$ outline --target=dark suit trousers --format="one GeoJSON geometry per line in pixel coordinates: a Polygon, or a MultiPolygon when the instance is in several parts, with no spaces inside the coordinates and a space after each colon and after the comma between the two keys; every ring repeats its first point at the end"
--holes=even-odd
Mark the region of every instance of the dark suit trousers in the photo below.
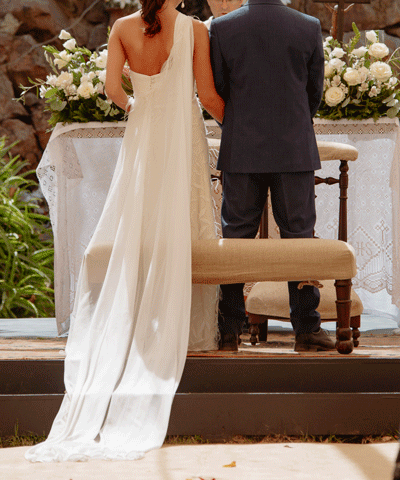
{"type": "MultiPolygon", "coordinates": [[[[221,214],[222,233],[224,238],[255,238],[257,233],[269,188],[271,193],[271,201],[274,218],[280,230],[281,238],[312,238],[316,218],[314,184],[314,171],[309,172],[281,173],[235,173],[223,172],[223,198],[221,214]]],[[[318,288],[311,286],[304,286],[300,291],[297,287],[300,282],[288,282],[291,323],[296,334],[318,331],[320,324],[320,316],[316,310],[319,304],[320,297],[318,288]]],[[[221,333],[240,333],[245,318],[245,307],[243,293],[243,284],[221,285],[221,298],[219,306],[219,327],[221,333]]]]}

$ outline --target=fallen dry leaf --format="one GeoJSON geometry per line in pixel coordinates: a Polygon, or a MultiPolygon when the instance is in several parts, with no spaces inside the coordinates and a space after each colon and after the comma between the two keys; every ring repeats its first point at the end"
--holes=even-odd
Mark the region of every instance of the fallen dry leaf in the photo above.
{"type": "Polygon", "coordinates": [[[231,468],[236,467],[236,461],[231,462],[233,463],[227,465],[223,465],[223,467],[231,468]]]}

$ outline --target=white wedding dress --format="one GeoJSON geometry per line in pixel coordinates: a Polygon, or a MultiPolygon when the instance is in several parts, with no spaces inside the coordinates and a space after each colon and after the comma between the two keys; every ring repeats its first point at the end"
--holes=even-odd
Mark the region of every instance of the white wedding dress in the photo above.
{"type": "Polygon", "coordinates": [[[170,55],[159,74],[153,76],[131,73],[135,96],[114,176],[101,218],[84,256],[66,350],[65,371],[66,393],[47,440],[31,448],[25,455],[29,461],[79,461],[91,459],[138,459],[147,451],[161,446],[166,434],[172,401],[180,380],[186,359],[190,331],[189,350],[211,350],[216,348],[217,332],[217,286],[194,285],[192,295],[191,272],[191,238],[215,238],[205,129],[200,109],[194,94],[193,63],[193,30],[191,18],[178,14],[175,25],[174,42],[170,55]],[[86,257],[97,245],[112,244],[111,256],[101,284],[91,282],[86,257]]]}

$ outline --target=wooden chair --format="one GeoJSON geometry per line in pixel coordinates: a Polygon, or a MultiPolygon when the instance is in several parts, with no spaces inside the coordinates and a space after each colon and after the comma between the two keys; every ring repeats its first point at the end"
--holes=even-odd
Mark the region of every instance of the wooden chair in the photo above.
{"type": "MultiPolygon", "coordinates": [[[[268,319],[276,319],[284,321],[290,321],[289,301],[287,282],[261,282],[255,284],[247,297],[246,306],[250,327],[249,332],[251,336],[250,341],[254,346],[258,341],[267,341],[268,325],[268,319]]],[[[318,142],[320,157],[322,161],[340,160],[340,173],[338,179],[330,177],[323,179],[316,176],[316,185],[323,183],[330,185],[338,184],[340,192],[338,240],[347,242],[347,198],[349,161],[356,161],[358,153],[353,146],[329,142],[318,142]]],[[[320,305],[318,309],[322,322],[335,321],[339,323],[336,313],[336,297],[335,286],[332,280],[319,282],[322,284],[320,305]]],[[[352,302],[350,324],[354,346],[358,346],[360,333],[360,317],[363,310],[362,302],[356,293],[352,289],[351,294],[352,302]]],[[[268,213],[266,208],[264,212],[260,232],[260,238],[268,238],[268,213]]],[[[322,280],[315,275],[314,280],[322,280]]],[[[306,275],[304,279],[309,279],[306,275]]]]}
{"type": "MultiPolygon", "coordinates": [[[[336,240],[312,239],[262,239],[258,240],[248,239],[214,239],[192,241],[192,283],[221,284],[266,281],[274,282],[293,281],[300,281],[306,278],[317,278],[323,280],[335,280],[337,320],[338,327],[336,331],[336,350],[342,354],[350,354],[354,347],[350,329],[351,279],[356,275],[356,262],[353,248],[345,242],[336,240]]],[[[94,289],[103,282],[111,253],[112,245],[97,245],[84,253],[84,266],[88,280],[94,289]]]]}
{"type": "MultiPolygon", "coordinates": [[[[337,320],[336,349],[340,354],[350,354],[354,347],[350,325],[351,293],[351,280],[357,272],[354,249],[344,241],[319,239],[281,239],[277,240],[264,238],[255,240],[251,239],[228,239],[200,240],[192,242],[192,283],[219,284],[261,282],[273,282],[302,281],[306,279],[330,280],[334,282],[335,294],[335,307],[337,320]]],[[[99,284],[103,281],[111,253],[112,245],[96,245],[85,253],[84,261],[86,265],[88,280],[91,284],[99,284]]],[[[214,133],[216,138],[212,147],[217,149],[219,132],[216,126],[214,133]]]]}

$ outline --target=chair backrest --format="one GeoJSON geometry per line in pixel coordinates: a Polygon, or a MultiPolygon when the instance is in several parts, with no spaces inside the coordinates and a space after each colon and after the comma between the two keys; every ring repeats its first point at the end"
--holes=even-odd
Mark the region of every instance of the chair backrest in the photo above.
{"type": "MultiPolygon", "coordinates": [[[[350,145],[335,142],[317,141],[321,161],[340,161],[339,174],[338,178],[331,177],[323,178],[315,175],[315,184],[339,185],[338,239],[347,242],[347,201],[349,161],[355,161],[358,156],[358,152],[356,148],[350,145]]],[[[214,184],[214,189],[213,194],[218,234],[222,236],[220,230],[219,217],[221,202],[222,187],[221,186],[221,173],[215,170],[218,154],[221,131],[216,122],[209,119],[206,123],[208,141],[211,153],[210,158],[211,178],[214,184]]],[[[269,238],[268,211],[268,202],[266,203],[260,224],[259,235],[260,238],[269,238]]]]}
{"type": "MultiPolygon", "coordinates": [[[[317,142],[321,161],[340,161],[339,172],[339,178],[330,177],[322,178],[316,175],[315,178],[315,185],[323,184],[332,185],[339,184],[339,210],[338,215],[339,219],[338,226],[338,239],[347,242],[347,210],[348,172],[349,168],[348,161],[355,161],[358,157],[358,152],[356,148],[350,145],[331,142],[317,142]]],[[[266,205],[262,217],[260,227],[260,238],[268,238],[268,205],[266,205]]]]}

